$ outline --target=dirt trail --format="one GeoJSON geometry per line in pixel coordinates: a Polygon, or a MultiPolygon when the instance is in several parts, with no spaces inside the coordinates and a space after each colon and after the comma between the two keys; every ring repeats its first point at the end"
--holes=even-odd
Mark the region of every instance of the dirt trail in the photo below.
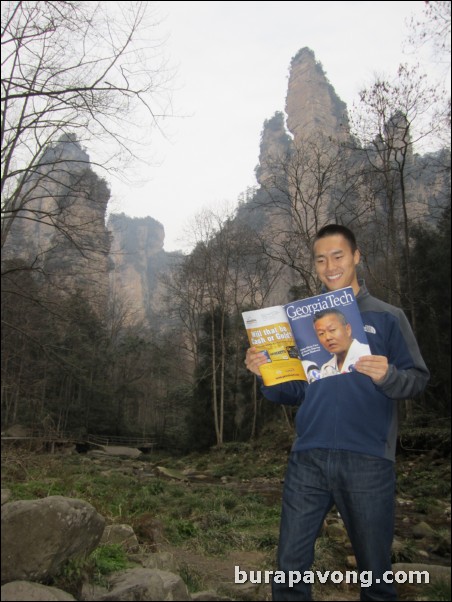
{"type": "MultiPolygon", "coordinates": [[[[261,570],[264,579],[264,571],[274,569],[268,561],[268,555],[262,552],[234,551],[225,556],[220,557],[206,556],[187,550],[166,545],[164,550],[172,553],[177,564],[193,575],[199,578],[203,582],[200,586],[202,590],[212,590],[237,600],[264,601],[271,601],[271,586],[267,584],[235,584],[235,565],[245,572],[261,570]]],[[[314,586],[317,600],[348,602],[359,600],[359,592],[356,586],[346,586],[340,587],[329,585],[331,586],[314,586]],[[347,589],[351,587],[355,590],[347,589]]]]}

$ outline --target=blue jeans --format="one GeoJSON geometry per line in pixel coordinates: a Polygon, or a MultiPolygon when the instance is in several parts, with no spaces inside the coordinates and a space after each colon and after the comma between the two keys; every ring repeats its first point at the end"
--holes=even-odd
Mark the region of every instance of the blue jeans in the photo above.
{"type": "MultiPolygon", "coordinates": [[[[391,551],[394,526],[395,474],[393,462],[380,458],[342,450],[314,449],[306,451],[291,453],[284,485],[278,554],[278,571],[309,571],[314,560],[314,546],[327,513],[335,504],[345,524],[357,561],[358,571],[372,571],[372,587],[361,587],[361,601],[393,601],[398,599],[393,584],[383,583],[383,572],[391,570],[391,551]],[[380,583],[375,583],[376,579],[380,579],[380,583]]],[[[273,601],[312,601],[311,585],[300,582],[289,588],[287,572],[284,584],[273,581],[273,601]]],[[[331,567],[332,572],[339,567],[331,567]]]]}

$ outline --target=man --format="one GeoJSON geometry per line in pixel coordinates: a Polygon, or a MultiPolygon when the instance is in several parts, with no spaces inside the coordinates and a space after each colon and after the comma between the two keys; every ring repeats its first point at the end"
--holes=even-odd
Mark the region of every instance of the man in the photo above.
{"type": "Polygon", "coordinates": [[[329,353],[334,354],[332,358],[321,366],[320,373],[320,378],[336,375],[354,370],[356,361],[362,356],[370,354],[370,349],[368,345],[360,343],[358,340],[353,338],[351,325],[347,321],[346,316],[337,309],[333,308],[317,312],[313,318],[314,328],[320,343],[329,353]]]}
{"type": "MultiPolygon", "coordinates": [[[[394,465],[397,429],[397,405],[394,400],[410,397],[422,391],[428,380],[429,374],[407,319],[401,310],[370,296],[363,282],[359,284],[356,271],[360,255],[353,232],[343,226],[331,224],[318,231],[313,248],[313,254],[317,275],[327,290],[332,291],[351,286],[357,299],[372,354],[361,357],[355,364],[355,370],[338,378],[324,378],[309,384],[303,381],[294,381],[261,388],[267,399],[278,403],[301,404],[296,417],[297,434],[290,456],[284,486],[277,568],[288,575],[288,571],[309,571],[314,559],[314,545],[327,513],[335,504],[344,522],[356,556],[358,571],[372,571],[371,587],[361,587],[361,600],[397,600],[394,585],[385,582],[383,575],[391,569],[391,550],[393,537],[395,482],[394,465]]],[[[274,578],[272,599],[292,601],[311,600],[311,586],[302,580],[291,587],[288,579],[274,578]]],[[[247,350],[246,365],[254,374],[259,375],[259,368],[266,360],[255,348],[247,350]]]]}

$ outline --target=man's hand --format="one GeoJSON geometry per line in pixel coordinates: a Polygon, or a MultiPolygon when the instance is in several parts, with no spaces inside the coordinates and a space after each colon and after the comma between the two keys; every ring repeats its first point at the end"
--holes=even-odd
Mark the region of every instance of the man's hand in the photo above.
{"type": "Polygon", "coordinates": [[[265,354],[259,351],[254,347],[252,347],[247,350],[246,355],[245,364],[248,370],[257,375],[257,376],[261,376],[260,369],[259,371],[259,366],[268,363],[268,359],[265,354]]]}
{"type": "Polygon", "coordinates": [[[385,356],[371,355],[360,357],[355,364],[355,367],[357,371],[370,377],[376,385],[381,383],[387,375],[389,367],[388,360],[385,356]]]}

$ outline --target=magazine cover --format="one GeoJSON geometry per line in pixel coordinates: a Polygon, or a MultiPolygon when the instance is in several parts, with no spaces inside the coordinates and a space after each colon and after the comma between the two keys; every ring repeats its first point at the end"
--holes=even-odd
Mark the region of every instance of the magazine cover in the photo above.
{"type": "Polygon", "coordinates": [[[272,385],[293,380],[307,380],[294,339],[285,310],[283,306],[275,306],[267,308],[242,313],[250,345],[265,353],[268,359],[268,363],[261,366],[260,371],[265,385],[272,385]]]}
{"type": "Polygon", "coordinates": [[[309,383],[322,378],[352,372],[357,359],[362,356],[371,354],[362,320],[352,288],[346,288],[329,292],[313,297],[286,304],[284,308],[292,331],[307,378],[309,383]]]}

